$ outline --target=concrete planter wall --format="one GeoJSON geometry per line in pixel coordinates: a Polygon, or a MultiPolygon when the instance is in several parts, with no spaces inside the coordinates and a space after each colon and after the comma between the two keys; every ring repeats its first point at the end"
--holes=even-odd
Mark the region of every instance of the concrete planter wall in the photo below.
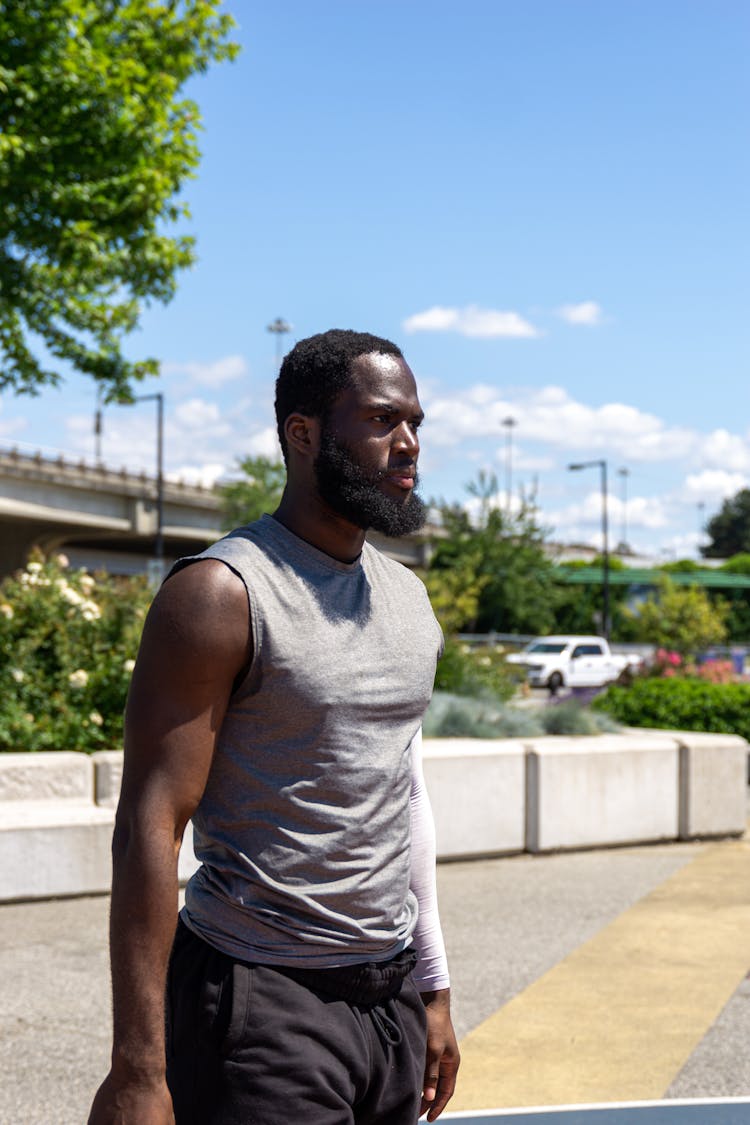
{"type": "MultiPolygon", "coordinates": [[[[435,816],[439,859],[447,859],[696,838],[741,835],[745,829],[748,744],[735,736],[657,731],[630,731],[622,734],[585,738],[546,737],[527,740],[424,740],[425,773],[435,816]]],[[[0,754],[0,901],[107,892],[110,884],[110,844],[122,773],[122,752],[115,751],[87,755],[62,751],[31,754],[0,754]]],[[[180,857],[179,874],[183,883],[196,867],[191,833],[187,831],[180,857]]]]}

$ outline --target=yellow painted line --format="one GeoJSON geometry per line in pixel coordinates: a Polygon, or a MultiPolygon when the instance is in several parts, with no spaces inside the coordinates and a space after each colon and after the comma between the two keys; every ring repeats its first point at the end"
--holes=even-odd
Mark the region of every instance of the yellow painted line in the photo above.
{"type": "Polygon", "coordinates": [[[712,845],[467,1035],[462,1042],[462,1064],[452,1110],[659,1099],[664,1093],[750,968],[750,843],[744,840],[712,845]]]}

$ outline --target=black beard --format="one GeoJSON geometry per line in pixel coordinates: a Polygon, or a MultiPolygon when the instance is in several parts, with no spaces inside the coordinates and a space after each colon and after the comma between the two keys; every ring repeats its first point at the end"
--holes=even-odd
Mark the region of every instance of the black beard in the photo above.
{"type": "Polygon", "coordinates": [[[384,473],[369,474],[360,464],[346,445],[338,442],[330,432],[323,431],[319,453],[314,463],[318,492],[327,505],[347,521],[364,530],[371,528],[390,537],[399,537],[420,529],[426,521],[427,511],[423,502],[413,489],[400,503],[381,492],[380,483],[384,478],[384,473]]]}

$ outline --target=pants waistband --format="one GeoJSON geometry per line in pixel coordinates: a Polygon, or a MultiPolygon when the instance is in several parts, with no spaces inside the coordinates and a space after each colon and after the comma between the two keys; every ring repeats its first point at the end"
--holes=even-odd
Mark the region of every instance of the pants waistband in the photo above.
{"type": "Polygon", "coordinates": [[[381,1003],[398,995],[404,980],[414,968],[418,959],[417,951],[410,946],[386,962],[370,962],[349,966],[344,966],[321,969],[302,969],[285,966],[268,966],[307,987],[352,1004],[368,1005],[381,1003]]]}

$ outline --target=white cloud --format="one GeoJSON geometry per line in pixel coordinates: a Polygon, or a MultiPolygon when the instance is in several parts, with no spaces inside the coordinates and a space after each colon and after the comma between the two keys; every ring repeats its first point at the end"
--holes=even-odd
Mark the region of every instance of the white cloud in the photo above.
{"type": "Polygon", "coordinates": [[[244,451],[243,456],[263,456],[268,458],[281,460],[281,451],[276,428],[272,425],[248,437],[243,446],[244,451]]]}
{"type": "Polygon", "coordinates": [[[577,304],[566,304],[560,307],[557,311],[559,317],[571,325],[595,326],[601,323],[603,318],[601,308],[596,301],[585,301],[577,304]]]}
{"type": "Polygon", "coordinates": [[[0,420],[0,438],[4,439],[8,439],[26,430],[28,425],[24,418],[19,417],[14,419],[4,420],[0,420]]]}
{"type": "Polygon", "coordinates": [[[720,467],[725,470],[732,470],[736,472],[750,472],[750,445],[747,440],[724,429],[717,429],[703,439],[700,450],[701,461],[709,467],[720,467]]]}
{"type": "Polygon", "coordinates": [[[167,473],[167,478],[171,481],[182,481],[190,485],[210,488],[225,474],[226,466],[220,463],[209,463],[201,465],[191,463],[179,467],[167,473]]]}
{"type": "Polygon", "coordinates": [[[186,375],[192,384],[209,388],[218,388],[229,382],[247,375],[249,371],[247,363],[243,356],[234,354],[209,362],[190,361],[186,362],[169,361],[162,365],[162,372],[166,375],[186,375]]]}
{"type": "Polygon", "coordinates": [[[532,338],[540,335],[539,330],[517,312],[487,309],[471,305],[463,308],[436,306],[406,318],[403,322],[403,328],[407,333],[448,331],[472,338],[532,338]]]}
{"type": "MultiPolygon", "coordinates": [[[[544,511],[543,521],[554,526],[554,540],[566,542],[585,542],[601,549],[603,540],[601,528],[602,520],[602,500],[600,490],[589,491],[578,503],[571,504],[553,512],[544,511]]],[[[659,497],[632,497],[627,503],[627,534],[629,543],[639,539],[639,532],[661,532],[670,525],[670,514],[668,505],[659,497]]],[[[622,501],[610,494],[608,498],[609,544],[611,548],[620,537],[622,525],[622,501]]]]}
{"type": "Polygon", "coordinates": [[[199,398],[194,398],[176,405],[173,412],[173,416],[178,425],[192,430],[204,430],[209,427],[215,434],[218,423],[223,432],[229,431],[227,426],[221,426],[221,413],[217,403],[208,402],[199,398]]]}
{"type": "Polygon", "coordinates": [[[743,473],[717,469],[709,469],[698,473],[690,474],[686,477],[683,488],[677,493],[681,498],[689,502],[701,503],[705,502],[718,504],[726,498],[730,497],[743,488],[748,487],[748,475],[743,473]]]}
{"type": "Polygon", "coordinates": [[[576,401],[561,387],[551,386],[518,393],[513,403],[496,391],[494,401],[483,384],[454,396],[436,397],[427,401],[426,441],[440,445],[453,445],[475,439],[492,438],[504,441],[505,429],[502,421],[510,415],[515,418],[514,441],[535,441],[568,453],[574,450],[620,458],[629,462],[663,462],[694,454],[698,437],[693,431],[679,427],[669,427],[659,418],[624,403],[610,403],[595,407],[576,401]]]}

